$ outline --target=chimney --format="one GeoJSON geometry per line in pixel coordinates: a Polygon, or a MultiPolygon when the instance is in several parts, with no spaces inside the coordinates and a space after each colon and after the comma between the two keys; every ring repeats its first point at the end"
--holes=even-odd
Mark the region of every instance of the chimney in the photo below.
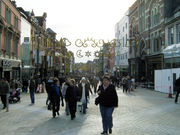
{"type": "Polygon", "coordinates": [[[16,2],[15,0],[11,0],[11,3],[16,7],[17,7],[16,2]]]}

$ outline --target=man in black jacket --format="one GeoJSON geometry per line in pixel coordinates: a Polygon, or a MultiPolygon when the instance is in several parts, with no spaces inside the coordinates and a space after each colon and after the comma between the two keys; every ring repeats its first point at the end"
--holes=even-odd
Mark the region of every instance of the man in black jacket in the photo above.
{"type": "Polygon", "coordinates": [[[177,103],[179,94],[180,92],[180,76],[175,82],[175,86],[177,89],[176,98],[175,99],[175,103],[177,103]]]}
{"type": "Polygon", "coordinates": [[[110,80],[111,81],[109,76],[104,76],[103,79],[103,84],[99,87],[98,92],[99,96],[96,98],[95,103],[96,105],[100,104],[100,109],[102,120],[103,128],[103,132],[101,134],[107,135],[109,130],[110,135],[112,133],[113,121],[112,115],[114,110],[114,107],[118,107],[118,98],[115,87],[113,84],[110,84],[110,80]]]}
{"type": "Polygon", "coordinates": [[[63,107],[64,105],[63,98],[60,88],[60,84],[58,78],[55,78],[54,81],[54,86],[53,84],[52,89],[49,94],[50,100],[52,104],[52,110],[53,118],[55,118],[57,112],[57,115],[59,115],[60,103],[60,99],[61,97],[62,105],[63,107]]]}
{"type": "Polygon", "coordinates": [[[7,95],[9,92],[9,88],[10,90],[9,84],[5,78],[4,78],[0,80],[0,92],[1,100],[3,104],[3,108],[4,110],[7,106],[7,101],[6,103],[7,99],[7,95]]]}

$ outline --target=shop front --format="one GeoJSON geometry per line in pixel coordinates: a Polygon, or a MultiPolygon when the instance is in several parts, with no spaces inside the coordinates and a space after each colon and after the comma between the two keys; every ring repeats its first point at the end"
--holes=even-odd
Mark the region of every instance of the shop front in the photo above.
{"type": "Polygon", "coordinates": [[[152,82],[152,86],[154,86],[154,82],[155,78],[154,73],[155,75],[155,70],[158,70],[163,69],[163,54],[159,53],[159,54],[147,56],[146,60],[147,58],[147,82],[151,84],[152,82]]]}
{"type": "Polygon", "coordinates": [[[167,69],[176,68],[180,68],[180,44],[175,44],[171,45],[167,47],[163,50],[164,58],[164,68],[167,69]]]}
{"type": "Polygon", "coordinates": [[[1,66],[0,71],[1,69],[1,75],[0,73],[1,77],[0,75],[1,78],[6,78],[9,82],[12,78],[15,79],[21,78],[21,70],[20,65],[21,67],[21,62],[20,60],[4,59],[0,59],[1,66]]]}

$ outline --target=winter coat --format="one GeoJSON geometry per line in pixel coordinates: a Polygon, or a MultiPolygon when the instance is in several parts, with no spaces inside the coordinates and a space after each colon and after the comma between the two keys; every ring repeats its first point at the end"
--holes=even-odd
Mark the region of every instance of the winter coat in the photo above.
{"type": "Polygon", "coordinates": [[[60,96],[62,101],[63,101],[63,99],[62,94],[59,86],[59,94],[60,94],[59,96],[56,91],[56,87],[55,83],[52,87],[52,89],[49,94],[51,95],[49,95],[50,97],[50,101],[52,102],[56,102],[60,101],[60,96]]]}
{"type": "Polygon", "coordinates": [[[35,90],[36,88],[36,84],[34,79],[31,79],[30,82],[29,89],[31,90],[35,90]]]}
{"type": "Polygon", "coordinates": [[[180,91],[180,76],[175,82],[175,88],[176,86],[177,91],[180,91]]]}
{"type": "Polygon", "coordinates": [[[99,104],[106,107],[118,107],[118,98],[116,90],[114,85],[110,84],[104,91],[103,85],[99,86],[98,92],[99,90],[99,95],[95,100],[95,104],[97,105],[99,104]]]}
{"type": "MultiPolygon", "coordinates": [[[[82,84],[81,82],[78,86],[78,101],[80,101],[82,97],[82,91],[83,89],[82,84]]],[[[87,98],[89,97],[89,91],[92,91],[90,90],[90,86],[87,82],[85,85],[85,97],[87,102],[87,98]]]]}
{"type": "Polygon", "coordinates": [[[77,91],[78,93],[77,88],[78,90],[77,86],[68,86],[66,92],[65,97],[67,102],[68,101],[70,103],[77,102],[77,96],[78,95],[77,91]]]}
{"type": "Polygon", "coordinates": [[[5,82],[1,80],[0,83],[0,95],[5,95],[9,93],[10,87],[8,82],[5,82]]]}
{"type": "Polygon", "coordinates": [[[49,79],[46,83],[46,91],[49,95],[50,91],[53,89],[54,84],[53,80],[51,80],[49,79]]]}

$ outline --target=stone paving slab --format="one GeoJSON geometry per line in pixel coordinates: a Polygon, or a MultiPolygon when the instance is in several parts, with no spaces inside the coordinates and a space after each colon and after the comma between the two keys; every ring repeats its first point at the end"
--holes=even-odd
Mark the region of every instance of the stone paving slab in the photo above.
{"type": "MultiPolygon", "coordinates": [[[[101,119],[99,111],[99,107],[94,105],[95,95],[91,95],[90,104],[88,104],[88,110],[86,115],[82,114],[78,112],[75,120],[70,120],[70,116],[66,116],[64,110],[64,106],[60,112],[60,117],[52,118],[52,113],[46,109],[45,103],[46,97],[46,94],[36,94],[35,105],[31,106],[29,105],[30,101],[29,94],[22,94],[22,99],[21,103],[13,104],[10,105],[9,113],[4,110],[0,110],[0,135],[99,135],[102,130],[102,126],[101,119]]],[[[138,88],[133,92],[129,93],[123,93],[121,88],[117,89],[119,100],[119,107],[115,109],[113,116],[114,124],[113,131],[113,135],[180,135],[180,127],[179,129],[180,121],[180,104],[174,104],[174,99],[167,98],[168,95],[163,93],[157,92],[150,90],[138,88]]],[[[1,104],[0,108],[2,108],[1,104]]]]}

